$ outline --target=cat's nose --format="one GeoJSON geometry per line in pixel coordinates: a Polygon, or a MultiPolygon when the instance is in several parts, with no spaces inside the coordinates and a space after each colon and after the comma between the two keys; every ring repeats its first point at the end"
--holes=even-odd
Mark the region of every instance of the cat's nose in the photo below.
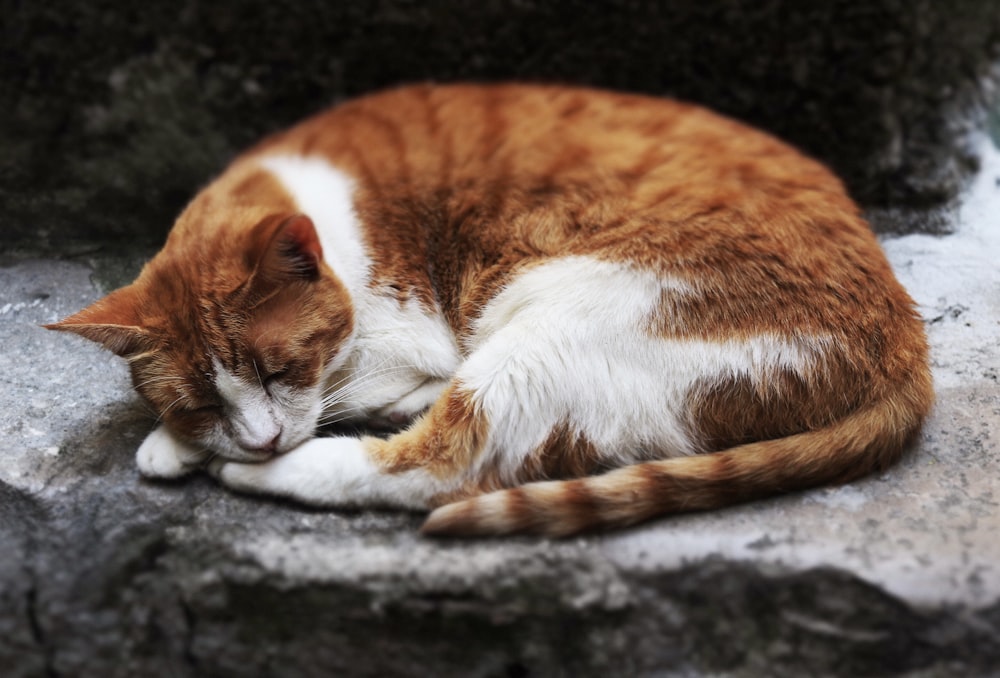
{"type": "Polygon", "coordinates": [[[245,445],[245,449],[252,452],[271,454],[272,455],[276,453],[278,449],[278,441],[281,433],[280,429],[269,441],[263,444],[245,445]]]}

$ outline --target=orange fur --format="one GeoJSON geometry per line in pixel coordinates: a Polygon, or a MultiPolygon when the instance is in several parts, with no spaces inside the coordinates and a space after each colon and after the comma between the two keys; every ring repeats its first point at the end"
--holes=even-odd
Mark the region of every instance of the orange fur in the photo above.
{"type": "Polygon", "coordinates": [[[593,442],[561,422],[513,475],[488,466],[468,476],[481,457],[491,422],[456,383],[409,429],[386,440],[366,439],[366,450],[386,475],[427,468],[436,477],[462,478],[457,489],[440,494],[434,502],[457,501],[433,511],[423,531],[436,534],[485,534],[531,531],[557,535],[634,523],[667,512],[712,508],[784,491],[848,480],[895,461],[921,424],[932,402],[926,343],[919,320],[863,219],[837,179],[825,168],[771,137],[703,109],[667,100],[562,87],[456,85],[407,87],[347,102],[266,140],[242,156],[184,210],[164,247],[133,285],[50,327],[79,333],[128,358],[136,387],[180,437],[194,440],[217,414],[218,398],[200,379],[167,377],[210,373],[209,352],[240,377],[276,375],[297,386],[315,385],[330,357],[342,351],[355,326],[351,296],[326,262],[314,228],[283,187],[255,163],[269,154],[322,156],[357,181],[353,202],[373,264],[370,288],[441,312],[464,352],[483,307],[521,273],[559,257],[584,256],[690,282],[701,294],[663,297],[642,328],[653,337],[714,341],[806,334],[828,336],[832,349],[808,376],[781,372],[766,386],[741,376],[701,384],[687,395],[685,425],[702,455],[664,459],[675,451],[649,446],[642,463],[590,477],[608,466],[593,442]]]}

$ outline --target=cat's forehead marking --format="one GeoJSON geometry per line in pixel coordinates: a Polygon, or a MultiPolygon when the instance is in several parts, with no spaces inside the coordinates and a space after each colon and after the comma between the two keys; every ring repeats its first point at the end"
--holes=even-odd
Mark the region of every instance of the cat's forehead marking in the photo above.
{"type": "Polygon", "coordinates": [[[213,365],[215,369],[215,376],[214,380],[218,394],[225,401],[227,410],[226,417],[232,430],[235,441],[243,448],[258,449],[272,444],[282,432],[282,419],[276,416],[268,401],[268,397],[257,375],[250,377],[242,378],[229,371],[217,358],[213,356],[213,365]]]}
{"type": "Polygon", "coordinates": [[[214,372],[214,384],[219,395],[228,405],[238,407],[250,400],[255,399],[260,389],[260,382],[251,382],[237,376],[228,370],[217,357],[213,357],[212,361],[214,372]]]}

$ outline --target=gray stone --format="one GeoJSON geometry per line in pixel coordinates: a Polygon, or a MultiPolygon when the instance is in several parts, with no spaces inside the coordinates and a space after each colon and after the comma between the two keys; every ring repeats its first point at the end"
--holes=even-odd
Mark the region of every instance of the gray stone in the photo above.
{"type": "Polygon", "coordinates": [[[998,495],[1000,420],[1000,235],[993,222],[999,209],[1000,153],[983,142],[984,170],[956,213],[957,233],[944,237],[913,235],[884,241],[894,266],[921,306],[932,345],[938,405],[919,442],[902,463],[877,477],[711,513],[665,518],[626,532],[556,541],[528,538],[464,542],[425,540],[416,534],[420,516],[380,511],[320,511],[228,493],[203,476],[172,484],[140,480],[131,456],[154,422],[132,394],[122,362],[87,342],[38,328],[83,306],[136,270],[137,256],[100,251],[71,259],[4,258],[0,273],[0,540],[0,666],[11,676],[396,675],[489,676],[568,675],[725,676],[994,675],[1000,668],[1000,556],[998,495]]]}

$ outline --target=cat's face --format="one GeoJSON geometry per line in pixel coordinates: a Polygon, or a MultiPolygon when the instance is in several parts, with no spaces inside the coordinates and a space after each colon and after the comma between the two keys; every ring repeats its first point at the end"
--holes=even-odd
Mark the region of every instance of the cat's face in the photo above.
{"type": "Polygon", "coordinates": [[[145,268],[137,281],[52,327],[72,331],[99,342],[128,360],[135,388],[172,431],[195,446],[233,460],[257,461],[288,451],[313,435],[321,414],[324,384],[348,357],[354,329],[352,308],[347,292],[322,261],[318,239],[309,218],[299,215],[269,215],[245,231],[243,243],[224,242],[217,248],[208,242],[179,251],[169,245],[145,268]]]}

